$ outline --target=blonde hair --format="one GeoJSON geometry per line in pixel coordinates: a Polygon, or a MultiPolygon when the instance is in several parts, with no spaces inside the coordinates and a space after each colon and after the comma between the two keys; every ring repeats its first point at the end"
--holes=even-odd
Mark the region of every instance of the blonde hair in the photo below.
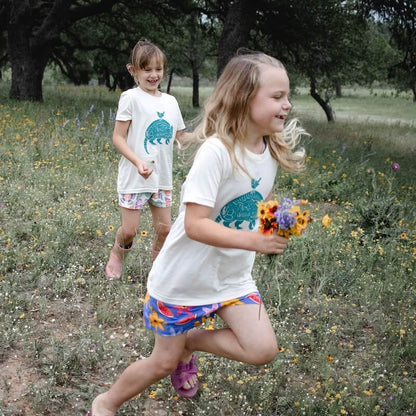
{"type": "Polygon", "coordinates": [[[157,63],[163,67],[163,72],[166,73],[167,62],[166,57],[162,50],[157,46],[149,41],[144,39],[138,41],[132,50],[130,58],[130,62],[127,66],[128,70],[135,78],[136,83],[138,83],[135,76],[136,71],[145,69],[151,63],[152,59],[155,59],[157,63]]]}
{"type": "MultiPolygon", "coordinates": [[[[260,69],[261,65],[270,65],[287,71],[280,61],[263,53],[251,53],[238,54],[230,60],[221,74],[211,95],[206,101],[199,125],[194,130],[194,139],[198,142],[203,142],[208,138],[215,135],[221,140],[228,150],[233,163],[246,171],[236,159],[234,148],[236,143],[241,143],[244,150],[251,99],[256,95],[259,88],[260,69]]],[[[266,141],[272,156],[283,169],[294,172],[304,170],[305,152],[303,148],[295,150],[302,134],[307,134],[305,130],[299,126],[297,119],[293,119],[286,124],[282,132],[264,137],[266,141]]]]}

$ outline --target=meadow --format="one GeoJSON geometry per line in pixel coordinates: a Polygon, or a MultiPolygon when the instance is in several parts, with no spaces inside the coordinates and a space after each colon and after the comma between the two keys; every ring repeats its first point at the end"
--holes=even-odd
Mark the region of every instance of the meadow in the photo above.
{"type": "MultiPolygon", "coordinates": [[[[292,238],[284,256],[274,257],[258,254],[253,272],[276,331],[279,347],[276,359],[267,366],[254,367],[199,353],[200,391],[193,400],[179,399],[166,378],[120,408],[119,415],[194,416],[387,415],[398,416],[415,414],[416,391],[415,288],[416,230],[415,222],[416,130],[416,105],[407,94],[349,89],[344,97],[333,101],[337,122],[328,124],[316,103],[303,91],[293,95],[293,112],[310,134],[302,139],[308,155],[306,172],[293,176],[280,170],[275,184],[275,199],[287,197],[307,200],[313,221],[301,238],[292,238]]],[[[141,322],[141,312],[149,268],[152,236],[150,213],[145,209],[142,224],[120,281],[106,281],[103,269],[119,223],[116,189],[118,154],[110,143],[119,92],[110,92],[100,87],[45,86],[43,103],[18,102],[7,99],[9,84],[0,82],[0,246],[0,414],[5,416],[84,415],[96,394],[107,388],[130,362],[150,355],[153,339],[141,322]]],[[[174,218],[177,212],[180,187],[189,168],[189,153],[174,152],[174,218]]],[[[171,90],[180,102],[185,121],[190,122],[198,112],[191,107],[190,90],[184,87],[171,90]]],[[[201,90],[201,100],[210,91],[201,90]]],[[[211,325],[222,326],[219,320],[211,325]]]]}

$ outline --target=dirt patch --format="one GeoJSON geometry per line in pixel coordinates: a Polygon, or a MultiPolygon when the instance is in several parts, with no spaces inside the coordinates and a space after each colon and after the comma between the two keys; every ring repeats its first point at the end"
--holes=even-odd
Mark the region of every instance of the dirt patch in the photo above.
{"type": "Polygon", "coordinates": [[[144,406],[144,411],[143,416],[167,416],[166,405],[160,402],[153,400],[149,399],[145,401],[144,406]]]}
{"type": "Polygon", "coordinates": [[[30,391],[32,385],[39,380],[37,374],[26,362],[25,358],[19,350],[11,355],[4,361],[0,365],[0,369],[2,388],[0,391],[0,396],[1,404],[5,409],[9,408],[16,409],[14,414],[32,415],[33,413],[28,405],[28,401],[26,396],[30,391]]]}

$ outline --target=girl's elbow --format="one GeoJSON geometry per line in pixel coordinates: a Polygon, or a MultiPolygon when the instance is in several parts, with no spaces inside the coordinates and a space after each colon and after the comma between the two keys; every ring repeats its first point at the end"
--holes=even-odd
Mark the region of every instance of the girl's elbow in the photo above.
{"type": "Polygon", "coordinates": [[[193,223],[189,221],[185,221],[185,233],[187,237],[193,240],[196,240],[198,235],[197,228],[193,223]]]}
{"type": "Polygon", "coordinates": [[[191,239],[193,239],[193,234],[194,236],[193,232],[194,233],[192,225],[191,225],[186,222],[185,223],[185,228],[184,226],[186,236],[191,239]]]}

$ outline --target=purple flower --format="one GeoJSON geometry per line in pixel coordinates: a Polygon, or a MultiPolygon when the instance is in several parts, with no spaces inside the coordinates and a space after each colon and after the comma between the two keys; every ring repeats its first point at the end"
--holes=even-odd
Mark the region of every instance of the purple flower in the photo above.
{"type": "Polygon", "coordinates": [[[391,166],[391,168],[393,171],[397,171],[401,168],[400,167],[399,163],[395,162],[393,162],[391,166]]]}
{"type": "Polygon", "coordinates": [[[277,210],[274,214],[276,218],[278,224],[281,229],[285,230],[289,230],[295,225],[296,221],[296,213],[292,212],[289,212],[295,202],[288,198],[284,198],[283,203],[279,206],[277,210]]]}

